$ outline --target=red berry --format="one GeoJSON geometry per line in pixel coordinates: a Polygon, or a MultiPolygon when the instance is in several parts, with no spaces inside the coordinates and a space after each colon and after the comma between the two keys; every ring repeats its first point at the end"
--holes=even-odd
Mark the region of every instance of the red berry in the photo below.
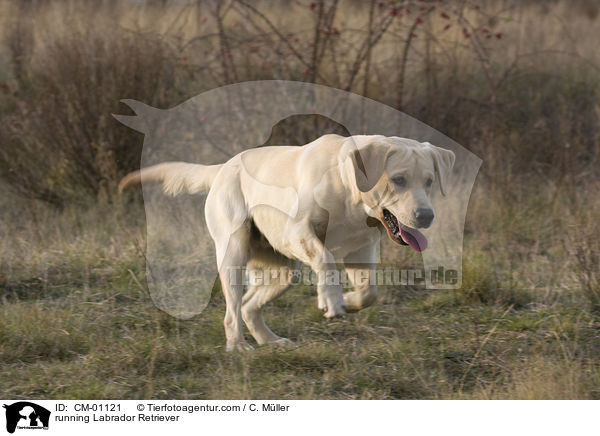
{"type": "Polygon", "coordinates": [[[422,24],[423,22],[424,21],[420,18],[417,18],[416,21],[417,24],[422,24]]]}
{"type": "Polygon", "coordinates": [[[496,33],[495,36],[497,39],[501,39],[502,37],[502,33],[496,33]]]}
{"type": "Polygon", "coordinates": [[[450,19],[449,15],[447,13],[443,12],[439,15],[443,18],[446,19],[450,19]]]}
{"type": "Polygon", "coordinates": [[[316,5],[314,2],[313,2],[309,4],[309,8],[311,11],[315,9],[316,5]]]}

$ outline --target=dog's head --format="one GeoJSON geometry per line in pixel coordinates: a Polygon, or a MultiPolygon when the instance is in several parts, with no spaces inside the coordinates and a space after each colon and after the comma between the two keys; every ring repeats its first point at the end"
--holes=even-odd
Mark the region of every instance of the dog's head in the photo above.
{"type": "Polygon", "coordinates": [[[356,198],[362,202],[368,215],[379,220],[386,229],[389,237],[398,244],[410,246],[417,251],[423,251],[427,246],[427,238],[417,229],[430,227],[435,215],[430,199],[434,185],[438,185],[444,196],[445,188],[455,160],[454,152],[430,144],[404,138],[377,136],[359,136],[346,139],[343,149],[343,155],[345,172],[350,176],[345,179],[350,184],[356,198]]]}

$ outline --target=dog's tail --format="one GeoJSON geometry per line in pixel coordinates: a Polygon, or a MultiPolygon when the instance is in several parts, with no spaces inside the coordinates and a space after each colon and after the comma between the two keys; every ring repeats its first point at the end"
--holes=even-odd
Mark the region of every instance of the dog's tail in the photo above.
{"type": "Polygon", "coordinates": [[[147,183],[162,182],[165,193],[174,196],[183,193],[193,194],[208,191],[221,168],[223,165],[209,165],[193,164],[182,162],[166,162],[139,170],[128,174],[119,183],[119,193],[128,188],[143,183],[147,183]]]}

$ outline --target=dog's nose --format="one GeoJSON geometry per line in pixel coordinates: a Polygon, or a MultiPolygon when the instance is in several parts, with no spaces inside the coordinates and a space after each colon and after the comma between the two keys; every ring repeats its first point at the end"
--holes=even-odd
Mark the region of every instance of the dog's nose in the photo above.
{"type": "Polygon", "coordinates": [[[418,225],[425,228],[429,227],[434,217],[434,213],[432,209],[426,208],[419,208],[415,211],[414,215],[418,225]]]}

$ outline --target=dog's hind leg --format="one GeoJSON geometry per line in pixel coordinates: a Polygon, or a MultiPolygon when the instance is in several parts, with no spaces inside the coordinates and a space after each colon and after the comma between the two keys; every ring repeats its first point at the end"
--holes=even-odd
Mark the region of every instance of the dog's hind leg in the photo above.
{"type": "Polygon", "coordinates": [[[281,262],[270,262],[251,260],[248,264],[248,272],[249,288],[242,301],[242,316],[250,332],[260,345],[268,343],[292,343],[289,339],[283,338],[273,333],[265,323],[263,316],[263,309],[266,304],[283,294],[288,289],[291,276],[291,266],[294,263],[283,258],[281,262]]]}
{"type": "Polygon", "coordinates": [[[249,234],[247,226],[242,226],[229,237],[228,244],[225,255],[221,258],[219,252],[219,248],[217,245],[217,257],[222,259],[219,269],[219,274],[226,303],[226,312],[224,320],[225,333],[226,337],[226,351],[240,351],[253,349],[244,338],[241,311],[243,290],[244,286],[244,268],[247,261],[249,249],[249,234]]]}
{"type": "MultiPolygon", "coordinates": [[[[250,332],[260,345],[268,343],[292,343],[289,339],[283,338],[273,333],[265,323],[263,315],[263,309],[265,305],[285,292],[289,285],[289,268],[281,268],[276,275],[267,270],[262,270],[260,276],[270,276],[271,283],[255,284],[251,285],[243,301],[242,310],[242,316],[250,332]]],[[[250,274],[257,271],[249,268],[250,274]]]]}
{"type": "Polygon", "coordinates": [[[209,192],[205,205],[207,225],[215,244],[219,275],[226,303],[226,311],[224,322],[227,351],[240,350],[247,350],[252,348],[245,340],[243,334],[243,324],[241,312],[242,299],[244,287],[244,269],[250,256],[251,225],[244,207],[244,200],[239,188],[235,183],[225,184],[221,183],[209,192]]]}

